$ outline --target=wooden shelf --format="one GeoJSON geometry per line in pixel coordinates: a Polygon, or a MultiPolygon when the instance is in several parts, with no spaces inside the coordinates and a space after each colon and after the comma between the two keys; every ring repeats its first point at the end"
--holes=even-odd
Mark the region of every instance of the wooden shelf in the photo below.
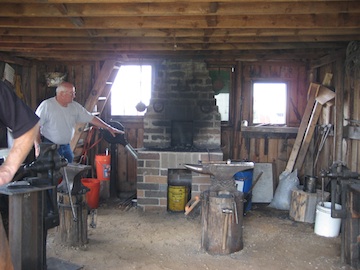
{"type": "Polygon", "coordinates": [[[241,126],[241,131],[244,137],[257,138],[265,138],[263,137],[271,138],[288,137],[286,138],[292,137],[296,137],[296,136],[298,132],[298,128],[296,127],[289,127],[269,126],[241,126]]]}

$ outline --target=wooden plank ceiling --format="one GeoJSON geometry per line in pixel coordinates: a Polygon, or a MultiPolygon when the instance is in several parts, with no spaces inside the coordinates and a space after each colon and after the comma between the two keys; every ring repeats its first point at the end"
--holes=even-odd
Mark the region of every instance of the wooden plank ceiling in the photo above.
{"type": "Polygon", "coordinates": [[[351,40],[360,40],[360,0],[308,0],[223,0],[217,3],[210,0],[142,0],[138,1],[120,0],[0,0],[0,54],[37,60],[82,60],[130,59],[168,57],[197,57],[231,59],[317,58],[344,49],[351,40]]]}

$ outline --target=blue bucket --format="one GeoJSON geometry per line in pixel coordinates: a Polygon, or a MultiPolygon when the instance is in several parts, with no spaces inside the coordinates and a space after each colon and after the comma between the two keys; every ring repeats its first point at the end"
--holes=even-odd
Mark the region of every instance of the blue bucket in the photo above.
{"type": "Polygon", "coordinates": [[[248,212],[251,208],[252,204],[251,197],[252,199],[252,192],[250,191],[252,186],[253,173],[253,169],[249,169],[251,170],[247,170],[239,172],[234,175],[235,182],[237,186],[237,190],[243,192],[244,194],[245,201],[244,208],[244,213],[248,212]]]}

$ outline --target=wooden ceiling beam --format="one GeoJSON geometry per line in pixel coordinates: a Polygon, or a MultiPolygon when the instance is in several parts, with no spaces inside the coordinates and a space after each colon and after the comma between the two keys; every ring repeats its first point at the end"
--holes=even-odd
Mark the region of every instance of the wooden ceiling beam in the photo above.
{"type": "MultiPolygon", "coordinates": [[[[36,0],[0,0],[0,52],[14,56],[25,57],[35,60],[46,59],[60,59],[64,61],[71,55],[72,60],[86,57],[101,60],[101,55],[105,60],[109,56],[130,58],[136,55],[166,56],[191,55],[195,57],[207,56],[211,58],[232,57],[246,53],[265,59],[267,55],[257,52],[266,50],[269,55],[274,49],[276,58],[281,58],[281,53],[292,50],[292,55],[300,51],[316,50],[318,58],[328,51],[346,47],[350,40],[360,40],[360,1],[356,0],[186,0],[179,1],[171,0],[36,0]]],[[[308,60],[316,55],[309,52],[308,60]]],[[[303,53],[296,54],[301,58],[303,53]]]]}
{"type": "Polygon", "coordinates": [[[314,49],[308,48],[306,49],[298,49],[295,54],[293,50],[274,50],[270,51],[266,50],[246,51],[242,50],[224,51],[213,51],[209,50],[203,51],[167,51],[163,52],[157,51],[152,51],[132,52],[132,51],[116,53],[110,52],[97,52],[95,55],[88,51],[80,52],[57,51],[39,52],[35,55],[31,52],[19,52],[17,57],[22,57],[28,59],[33,59],[41,61],[60,61],[68,62],[81,61],[81,62],[111,59],[127,62],[133,60],[138,61],[139,57],[145,60],[152,60],[170,58],[177,58],[182,59],[186,58],[197,59],[205,59],[208,61],[218,61],[219,57],[223,60],[236,61],[246,60],[247,61],[254,61],[258,60],[267,61],[291,60],[304,61],[310,59],[317,59],[322,56],[337,53],[337,51],[342,51],[345,49],[328,49],[324,48],[320,49],[314,49]]]}
{"type": "MultiPolygon", "coordinates": [[[[360,39],[360,34],[355,34],[351,35],[328,35],[306,36],[302,35],[282,36],[245,36],[241,37],[233,36],[215,36],[181,37],[177,37],[175,41],[178,44],[185,44],[220,43],[228,44],[237,43],[264,43],[275,42],[284,43],[291,42],[289,43],[298,42],[333,42],[335,38],[336,42],[343,41],[356,40],[360,39]]],[[[80,44],[84,45],[95,44],[134,44],[132,43],[141,44],[154,44],[158,43],[162,44],[165,43],[174,44],[174,37],[113,37],[104,39],[103,37],[95,37],[90,39],[83,37],[44,37],[2,36],[0,40],[0,44],[8,43],[12,44],[16,43],[21,44],[55,44],[80,44]]]]}
{"type": "MultiPolygon", "coordinates": [[[[359,29],[360,21],[360,13],[353,13],[349,14],[323,14],[301,15],[275,15],[271,16],[259,15],[237,16],[217,16],[217,24],[210,28],[258,28],[262,29],[271,28],[297,29],[302,28],[355,28],[359,29]]],[[[109,17],[105,20],[101,18],[88,17],[84,18],[84,24],[82,29],[157,29],[165,27],[171,29],[176,29],[180,28],[185,29],[208,28],[208,22],[206,16],[166,17],[132,17],[130,21],[128,17],[109,17]]],[[[74,29],[74,25],[65,18],[62,19],[49,17],[50,18],[8,18],[0,17],[0,25],[4,28],[49,28],[74,29]]]]}
{"type": "MultiPolygon", "coordinates": [[[[60,12],[60,14],[65,16],[68,15],[68,9],[66,4],[60,3],[62,4],[59,4],[44,6],[44,4],[37,4],[36,6],[32,5],[23,5],[21,9],[23,14],[22,16],[27,16],[28,13],[31,13],[30,17],[35,16],[33,15],[37,16],[45,11],[46,12],[52,12],[48,9],[55,9],[60,12]]],[[[15,16],[11,14],[13,13],[7,13],[7,9],[8,5],[4,4],[4,7],[0,13],[1,14],[7,14],[10,16],[15,16]]]]}
{"type": "Polygon", "coordinates": [[[0,53],[0,61],[2,61],[12,64],[10,63],[18,64],[24,66],[31,66],[31,61],[27,60],[14,56],[13,56],[10,54],[8,54],[0,53]]]}
{"type": "Polygon", "coordinates": [[[17,43],[0,43],[0,50],[13,52],[18,51],[34,52],[62,50],[67,51],[93,51],[91,52],[100,51],[120,52],[129,51],[141,51],[146,50],[157,51],[176,50],[181,51],[186,50],[207,50],[253,50],[266,49],[270,50],[277,49],[288,49],[311,48],[342,48],[349,42],[330,42],[298,43],[279,43],[276,42],[272,43],[236,43],[226,44],[222,43],[216,44],[205,43],[199,44],[178,44],[175,50],[173,43],[153,44],[106,44],[51,44],[17,43]]]}
{"type": "Polygon", "coordinates": [[[40,28],[36,29],[20,28],[4,28],[0,26],[0,35],[1,39],[7,37],[15,36],[16,37],[31,37],[35,38],[44,37],[54,37],[75,38],[88,37],[88,31],[94,31],[91,37],[104,37],[108,38],[117,37],[144,37],[174,37],[178,38],[185,37],[197,37],[201,36],[218,37],[222,37],[226,36],[233,37],[248,37],[299,36],[318,36],[323,35],[327,36],[356,35],[360,35],[360,32],[358,28],[320,28],[302,29],[304,28],[292,29],[280,29],[276,28],[260,29],[256,28],[238,29],[227,29],[229,28],[219,29],[210,28],[206,29],[166,29],[162,28],[158,29],[103,29],[99,30],[89,29],[76,29],[76,32],[72,29],[50,29],[40,28]]]}
{"type": "Polygon", "coordinates": [[[70,3],[66,4],[62,3],[58,4],[43,3],[33,4],[29,3],[15,4],[6,3],[1,5],[0,16],[9,17],[94,17],[141,16],[192,16],[217,15],[251,15],[298,14],[312,14],[323,13],[327,14],[352,13],[360,13],[360,2],[337,1],[324,2],[302,1],[294,2],[290,1],[284,2],[273,2],[270,6],[269,1],[256,2],[256,3],[248,1],[243,3],[235,2],[217,2],[203,3],[199,2],[147,3],[95,3],[91,4],[87,3],[78,4],[70,3]]]}
{"type": "MultiPolygon", "coordinates": [[[[80,3],[84,4],[91,3],[103,3],[101,4],[110,3],[134,3],[135,1],[133,0],[1,0],[1,2],[6,3],[43,3],[46,1],[46,3],[58,4],[65,3],[80,3]]],[[[309,0],[268,0],[267,3],[286,2],[306,2],[309,0]]],[[[204,3],[210,3],[215,1],[213,0],[183,0],[180,2],[189,3],[197,2],[204,3]]],[[[173,0],[153,0],[150,2],[157,3],[173,3],[179,1],[173,0]]],[[[221,2],[225,2],[229,3],[233,2],[236,3],[240,3],[249,2],[249,0],[221,0],[221,2]]],[[[310,0],[313,2],[330,2],[337,1],[339,0],[310,0]]],[[[150,0],[136,0],[136,4],[137,3],[148,3],[150,0]]],[[[264,2],[264,0],[250,0],[254,3],[260,2],[264,2]]],[[[355,2],[359,0],[345,0],[348,2],[355,2]]]]}

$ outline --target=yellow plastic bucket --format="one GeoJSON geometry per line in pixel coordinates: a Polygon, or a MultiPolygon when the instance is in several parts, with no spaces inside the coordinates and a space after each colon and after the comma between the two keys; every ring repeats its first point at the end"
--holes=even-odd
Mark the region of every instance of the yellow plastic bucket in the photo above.
{"type": "Polygon", "coordinates": [[[186,199],[188,191],[186,186],[171,186],[171,184],[168,188],[168,210],[171,211],[185,211],[185,206],[187,202],[186,199]]]}

